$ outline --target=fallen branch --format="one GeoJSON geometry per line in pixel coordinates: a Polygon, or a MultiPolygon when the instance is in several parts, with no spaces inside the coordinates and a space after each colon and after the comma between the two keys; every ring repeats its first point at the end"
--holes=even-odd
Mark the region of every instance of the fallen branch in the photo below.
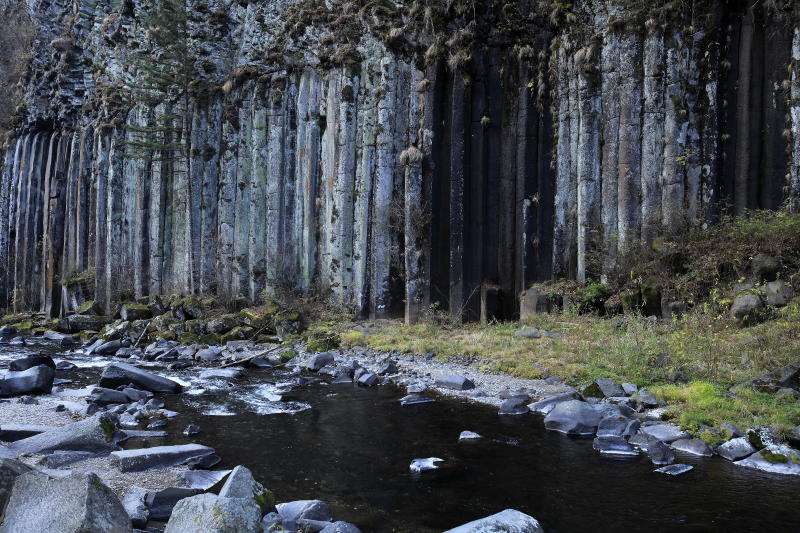
{"type": "Polygon", "coordinates": [[[154,318],[149,321],[136,341],[133,346],[134,348],[138,346],[139,343],[145,334],[148,330],[154,319],[154,318]]]}
{"type": "Polygon", "coordinates": [[[242,359],[221,365],[220,368],[224,368],[232,366],[240,365],[241,364],[246,363],[254,359],[265,355],[275,351],[282,346],[279,345],[272,348],[256,354],[247,357],[242,359]]]}

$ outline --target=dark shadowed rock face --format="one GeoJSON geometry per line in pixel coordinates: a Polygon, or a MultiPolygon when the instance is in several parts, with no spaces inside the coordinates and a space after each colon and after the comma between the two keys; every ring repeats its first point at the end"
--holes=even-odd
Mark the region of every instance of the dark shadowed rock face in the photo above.
{"type": "Polygon", "coordinates": [[[18,372],[8,371],[0,380],[0,397],[9,397],[27,394],[43,394],[50,393],[52,388],[55,372],[50,366],[40,365],[18,372]]]}

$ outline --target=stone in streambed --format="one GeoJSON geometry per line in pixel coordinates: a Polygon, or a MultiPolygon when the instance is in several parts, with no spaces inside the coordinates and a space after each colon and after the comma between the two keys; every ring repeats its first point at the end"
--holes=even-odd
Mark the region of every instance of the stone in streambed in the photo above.
{"type": "Polygon", "coordinates": [[[693,466],[682,464],[672,464],[654,470],[654,472],[660,473],[673,476],[680,475],[685,473],[693,469],[693,466]]]}
{"type": "Polygon", "coordinates": [[[659,440],[652,440],[643,448],[645,452],[650,458],[652,463],[656,465],[666,465],[674,462],[675,458],[674,454],[668,446],[659,440]]]}
{"type": "Polygon", "coordinates": [[[623,437],[617,436],[605,436],[603,437],[596,437],[593,442],[593,448],[598,451],[603,455],[622,456],[635,456],[639,454],[639,451],[628,443],[623,437]]]}
{"type": "Polygon", "coordinates": [[[151,373],[131,365],[124,363],[113,363],[105,368],[100,379],[100,386],[110,388],[114,388],[124,385],[132,384],[138,388],[157,393],[179,393],[182,389],[181,385],[171,380],[151,373]]]}
{"type": "Polygon", "coordinates": [[[243,466],[237,466],[232,471],[219,493],[220,497],[237,498],[252,498],[258,503],[263,512],[273,508],[274,504],[272,493],[255,480],[250,470],[243,466]]]}
{"type": "Polygon", "coordinates": [[[543,529],[536,519],[519,511],[511,509],[507,509],[494,515],[470,522],[444,532],[447,533],[544,533],[543,529]]]}
{"type": "Polygon", "coordinates": [[[287,530],[292,531],[290,525],[296,524],[299,520],[304,519],[326,521],[332,521],[332,516],[326,503],[320,500],[299,500],[290,502],[278,504],[276,507],[284,526],[287,530]]]}
{"type": "Polygon", "coordinates": [[[122,498],[121,503],[131,520],[132,525],[137,528],[144,528],[150,516],[150,512],[146,504],[146,498],[148,490],[144,488],[134,486],[129,489],[122,498]]]}
{"type": "Polygon", "coordinates": [[[576,399],[578,395],[574,392],[567,392],[554,395],[528,405],[529,410],[532,412],[545,415],[549,414],[558,404],[576,399]]]}
{"type": "Polygon", "coordinates": [[[673,449],[677,451],[699,456],[709,457],[713,455],[713,452],[706,442],[700,439],[695,438],[693,439],[681,439],[674,441],[671,445],[673,449]]]}
{"type": "Polygon", "coordinates": [[[26,453],[31,454],[52,452],[58,450],[85,451],[101,454],[117,450],[118,446],[114,442],[114,435],[116,431],[116,416],[109,413],[100,413],[87,419],[60,427],[55,427],[42,433],[12,443],[9,447],[12,451],[18,454],[26,453]]]}
{"type": "Polygon", "coordinates": [[[482,436],[475,432],[466,430],[461,432],[459,436],[459,442],[472,441],[482,439],[482,436]]]}
{"type": "Polygon", "coordinates": [[[33,436],[55,428],[57,426],[50,426],[27,424],[3,424],[0,428],[0,441],[13,442],[33,436]]]}
{"type": "Polygon", "coordinates": [[[39,365],[20,372],[11,371],[7,372],[0,381],[0,397],[10,397],[28,394],[48,394],[51,392],[55,374],[54,369],[46,365],[39,365]]]}
{"type": "Polygon", "coordinates": [[[332,352],[321,352],[311,357],[305,364],[306,369],[314,372],[318,371],[324,367],[335,362],[334,356],[332,352]]]}
{"type": "Polygon", "coordinates": [[[653,424],[655,425],[642,426],[641,431],[660,441],[664,442],[668,444],[681,439],[686,439],[690,438],[690,434],[688,432],[681,430],[676,424],[653,424]]]}
{"type": "Polygon", "coordinates": [[[182,499],[175,506],[163,533],[261,533],[261,511],[258,505],[252,499],[240,498],[227,498],[208,493],[182,499]]]}
{"type": "Polygon", "coordinates": [[[140,471],[156,468],[162,468],[179,465],[195,459],[214,454],[214,448],[197,444],[186,444],[171,446],[161,446],[139,449],[117,451],[110,454],[111,461],[123,472],[140,471]]]}
{"type": "Polygon", "coordinates": [[[637,433],[640,427],[641,423],[638,419],[632,419],[622,416],[611,416],[603,418],[600,422],[596,433],[598,437],[620,436],[625,438],[629,438],[637,433]]]}
{"type": "Polygon", "coordinates": [[[209,471],[211,470],[188,470],[180,473],[181,478],[185,481],[190,488],[197,489],[205,491],[214,486],[231,473],[231,470],[209,471]]]}
{"type": "Polygon", "coordinates": [[[598,398],[619,397],[626,396],[624,389],[614,380],[610,378],[599,378],[584,388],[581,394],[586,398],[593,397],[598,398]]]}
{"type": "Polygon", "coordinates": [[[148,510],[149,508],[150,518],[158,520],[170,517],[171,513],[178,502],[186,498],[196,495],[201,491],[198,489],[182,487],[170,487],[159,490],[154,490],[148,491],[145,500],[148,510]]]}
{"type": "Polygon", "coordinates": [[[128,533],[132,531],[130,518],[116,495],[94,473],[74,474],[61,478],[54,478],[38,472],[28,472],[19,476],[14,485],[0,533],[128,533]]]}
{"type": "Polygon", "coordinates": [[[47,355],[31,355],[12,361],[9,365],[9,370],[17,372],[27,370],[34,367],[42,365],[47,366],[55,370],[56,366],[52,358],[47,355]]]}
{"type": "Polygon", "coordinates": [[[526,397],[513,397],[515,398],[510,398],[504,401],[501,405],[498,412],[499,415],[520,415],[529,413],[530,411],[527,405],[529,399],[526,397]]]}
{"type": "Polygon", "coordinates": [[[724,443],[717,448],[717,453],[724,458],[730,461],[737,461],[751,455],[757,451],[752,445],[746,437],[739,437],[730,440],[724,443]]]}
{"type": "Polygon", "coordinates": [[[800,452],[785,445],[777,444],[771,444],[744,459],[735,462],[734,464],[767,472],[788,475],[800,475],[800,452]]]}
{"type": "Polygon", "coordinates": [[[360,529],[354,525],[350,523],[341,521],[336,521],[338,522],[333,522],[324,527],[319,533],[361,533],[360,529]]]}
{"type": "Polygon", "coordinates": [[[412,460],[409,468],[411,472],[419,473],[425,471],[438,469],[437,463],[445,461],[443,459],[436,457],[431,457],[427,458],[419,458],[412,460]]]}
{"type": "Polygon", "coordinates": [[[0,458],[0,521],[1,521],[6,504],[11,494],[12,488],[16,479],[21,475],[25,473],[33,470],[30,466],[11,458],[0,458]]]}
{"type": "Polygon", "coordinates": [[[455,390],[467,390],[475,388],[475,383],[463,376],[453,375],[446,375],[436,378],[436,386],[446,389],[455,390]]]}
{"type": "Polygon", "coordinates": [[[575,400],[558,403],[549,414],[545,417],[544,422],[547,429],[561,432],[566,434],[575,435],[594,435],[601,419],[601,413],[588,403],[575,400]]]}
{"type": "Polygon", "coordinates": [[[379,379],[377,375],[371,372],[367,372],[362,375],[357,380],[358,384],[370,387],[377,385],[379,383],[379,379]]]}
{"type": "Polygon", "coordinates": [[[101,406],[105,406],[113,404],[125,404],[130,402],[130,400],[124,392],[113,389],[99,387],[95,387],[92,391],[87,400],[101,406]]]}

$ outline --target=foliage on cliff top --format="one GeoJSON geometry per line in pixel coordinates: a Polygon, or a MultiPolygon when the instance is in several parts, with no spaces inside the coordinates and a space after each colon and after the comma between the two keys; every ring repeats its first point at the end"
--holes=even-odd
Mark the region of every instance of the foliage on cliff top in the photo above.
{"type": "Polygon", "coordinates": [[[28,63],[32,50],[32,44],[36,29],[35,24],[27,12],[25,2],[18,0],[14,0],[3,4],[0,8],[0,16],[4,22],[0,33],[0,78],[0,145],[3,144],[5,135],[13,126],[15,118],[20,113],[22,84],[26,75],[28,63]]]}

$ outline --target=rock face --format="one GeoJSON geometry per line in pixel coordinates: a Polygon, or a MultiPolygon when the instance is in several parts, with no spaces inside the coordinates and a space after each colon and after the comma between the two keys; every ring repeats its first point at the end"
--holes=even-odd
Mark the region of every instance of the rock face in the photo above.
{"type": "Polygon", "coordinates": [[[242,498],[227,498],[208,493],[182,499],[175,506],[163,533],[261,533],[261,509],[252,499],[242,498]]]}
{"type": "Polygon", "coordinates": [[[87,419],[60,427],[55,427],[42,433],[12,443],[9,447],[12,451],[18,454],[26,453],[30,454],[52,452],[58,450],[83,451],[98,453],[106,453],[119,449],[113,441],[113,436],[116,429],[116,420],[114,416],[107,413],[101,413],[87,419]]]}
{"type": "Polygon", "coordinates": [[[445,533],[492,533],[496,532],[513,533],[544,533],[544,531],[536,519],[528,515],[512,509],[507,509],[498,513],[485,518],[479,519],[446,531],[445,533]]]}
{"type": "Polygon", "coordinates": [[[568,434],[575,435],[594,435],[602,417],[601,413],[588,403],[575,400],[558,403],[549,414],[545,417],[544,422],[546,428],[568,434]]]}
{"type": "MultiPolygon", "coordinates": [[[[31,8],[40,29],[12,138],[1,154],[1,305],[44,310],[53,315],[81,304],[69,295],[91,291],[102,309],[123,295],[216,293],[221,301],[255,300],[263,290],[287,282],[300,291],[318,286],[337,302],[381,318],[398,308],[412,321],[439,295],[456,318],[479,316],[482,282],[496,279],[499,315],[511,315],[517,298],[536,279],[589,277],[615,267],[617,258],[667,229],[674,231],[707,218],[729,203],[737,214],[748,208],[775,208],[800,190],[800,142],[781,131],[800,129],[799,79],[792,55],[800,38],[790,17],[763,4],[730,6],[720,0],[677,7],[664,25],[642,30],[640,21],[659,14],[623,1],[582,0],[565,9],[527,1],[514,10],[474,10],[470,16],[456,16],[454,3],[431,1],[427,17],[409,17],[409,2],[325,2],[318,9],[290,0],[249,3],[216,0],[204,10],[190,4],[191,20],[185,33],[170,25],[176,48],[192,59],[189,72],[177,72],[158,91],[186,99],[144,97],[139,89],[150,78],[143,58],[155,54],[151,2],[133,0],[122,9],[105,3],[44,3],[31,8]],[[755,19],[775,32],[754,31],[748,39],[728,39],[728,34],[755,19]],[[156,166],[137,154],[146,148],[162,156],[156,166]],[[743,61],[768,46],[772,53],[762,62],[743,61]],[[503,63],[515,78],[501,82],[495,65],[503,63]],[[60,279],[82,272],[61,291],[60,279]],[[473,43],[474,26],[488,34],[473,43]],[[615,38],[595,40],[593,35],[612,33],[615,38]],[[596,267],[586,258],[603,257],[596,267]],[[453,46],[425,48],[435,42],[453,46]]],[[[69,330],[100,329],[84,321],[65,321],[69,330]]],[[[527,303],[535,311],[549,304],[549,299],[527,303]]]]}
{"type": "Polygon", "coordinates": [[[114,388],[124,385],[132,384],[136,387],[152,392],[159,393],[179,393],[182,389],[181,385],[171,380],[156,375],[131,365],[124,363],[112,363],[105,368],[101,376],[100,383],[101,387],[114,388]]]}
{"type": "Polygon", "coordinates": [[[0,524],[2,521],[6,505],[11,495],[12,488],[17,478],[21,475],[32,470],[29,466],[13,459],[5,458],[0,458],[0,524]]]}
{"type": "Polygon", "coordinates": [[[28,472],[18,477],[13,489],[4,520],[0,528],[0,533],[132,533],[131,520],[116,495],[94,474],[75,474],[62,478],[55,479],[38,472],[28,472]]]}

